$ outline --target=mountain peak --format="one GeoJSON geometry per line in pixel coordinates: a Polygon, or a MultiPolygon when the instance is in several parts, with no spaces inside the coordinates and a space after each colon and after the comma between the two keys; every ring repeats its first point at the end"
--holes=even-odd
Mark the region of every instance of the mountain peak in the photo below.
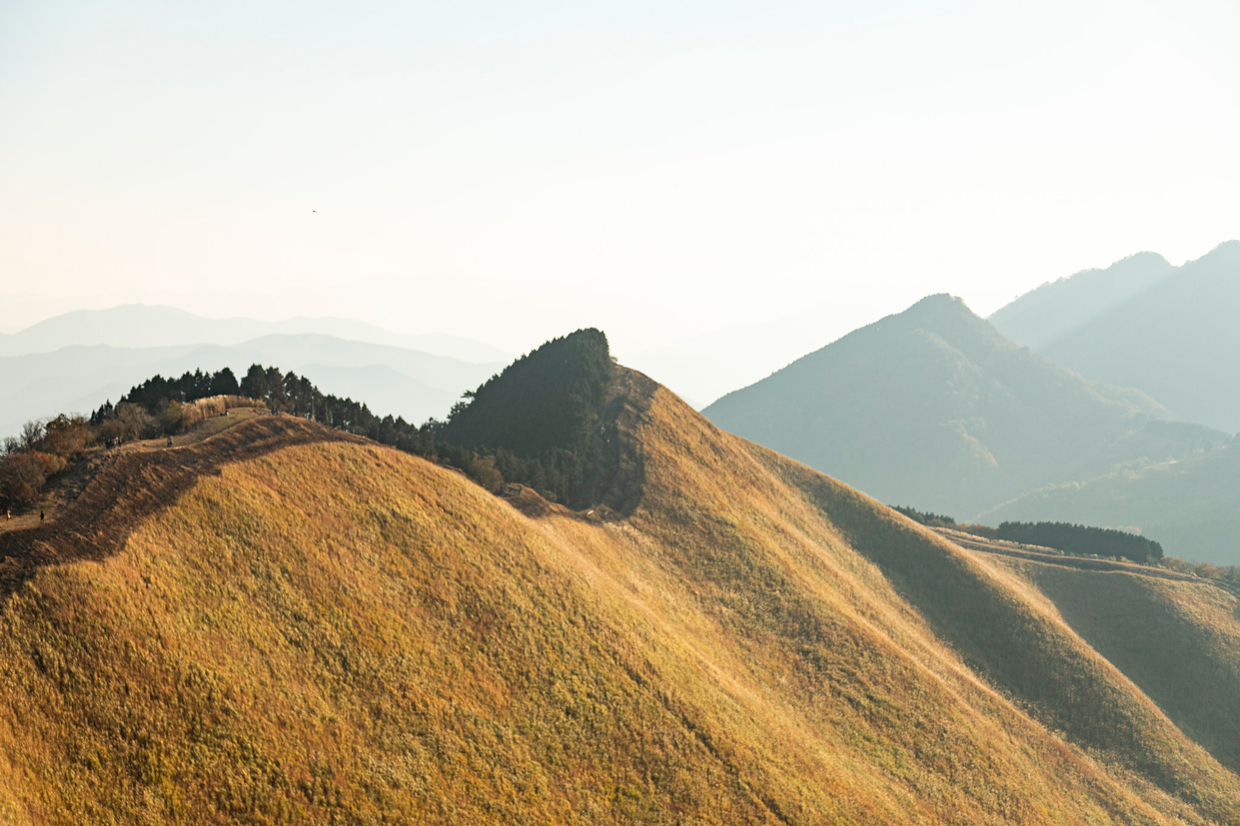
{"type": "Polygon", "coordinates": [[[1089,269],[1043,284],[996,311],[988,319],[1003,335],[1022,345],[1041,351],[1135,297],[1147,292],[1173,275],[1177,270],[1161,255],[1154,252],[1140,252],[1117,261],[1105,269],[1089,269]]]}
{"type": "Polygon", "coordinates": [[[925,297],[911,307],[858,330],[753,385],[725,396],[702,411],[716,424],[859,487],[886,501],[916,501],[939,512],[972,516],[1033,486],[1059,480],[1050,478],[1099,441],[1129,431],[1141,415],[1163,415],[1166,411],[1140,395],[1104,389],[1008,340],[955,296],[937,294],[925,297]]]}

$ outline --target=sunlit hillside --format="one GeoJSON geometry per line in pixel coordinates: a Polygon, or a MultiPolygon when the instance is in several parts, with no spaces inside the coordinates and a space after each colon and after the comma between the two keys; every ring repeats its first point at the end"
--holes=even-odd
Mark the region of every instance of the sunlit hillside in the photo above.
{"type": "Polygon", "coordinates": [[[1234,772],[1240,772],[1240,660],[1240,602],[1235,594],[1212,583],[1157,578],[1126,573],[1083,570],[1066,566],[1011,559],[995,559],[994,563],[1018,573],[1048,598],[1073,629],[1135,682],[1185,732],[1234,772]]]}
{"type": "MultiPolygon", "coordinates": [[[[625,396],[609,403],[600,431],[627,444],[624,507],[569,510],[513,484],[494,496],[457,471],[290,417],[258,416],[188,447],[119,453],[65,512],[41,528],[0,534],[4,589],[0,617],[0,821],[15,823],[766,823],[1139,824],[1240,822],[1240,785],[1234,753],[1200,732],[1207,719],[1161,700],[1165,686],[1144,683],[1094,630],[1021,572],[998,567],[829,478],[720,430],[641,374],[622,372],[625,396]]],[[[1227,608],[1226,597],[1209,596],[1211,618],[1227,608]]]]}

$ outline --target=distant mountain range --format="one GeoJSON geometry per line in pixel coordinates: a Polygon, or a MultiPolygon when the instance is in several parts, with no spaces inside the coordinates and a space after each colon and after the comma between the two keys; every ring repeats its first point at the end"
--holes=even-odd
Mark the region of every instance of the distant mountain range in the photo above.
{"type": "Polygon", "coordinates": [[[404,416],[409,421],[420,422],[432,416],[442,418],[464,391],[476,387],[504,366],[498,362],[479,364],[405,348],[347,340],[320,334],[296,335],[268,335],[231,346],[196,344],[167,347],[118,347],[99,344],[65,346],[50,352],[0,357],[0,385],[6,389],[0,397],[0,437],[15,434],[25,420],[69,412],[88,413],[108,399],[115,401],[135,384],[155,374],[174,376],[197,369],[214,371],[228,365],[240,377],[249,365],[256,362],[307,375],[322,391],[365,401],[374,413],[404,416]]]}
{"type": "Polygon", "coordinates": [[[1128,257],[1104,269],[1090,269],[1042,285],[1005,306],[987,318],[1002,334],[1016,342],[1038,351],[1055,343],[1131,298],[1148,290],[1174,273],[1176,269],[1158,253],[1142,252],[1128,257]]]}
{"type": "Polygon", "coordinates": [[[1119,464],[1105,474],[1082,480],[1044,487],[1024,494],[982,515],[982,521],[992,525],[1004,521],[1052,521],[1134,528],[1161,542],[1170,553],[1223,565],[1240,565],[1240,439],[1223,437],[1207,441],[1202,448],[1178,460],[1158,462],[1146,460],[1119,464]]]}
{"type": "Polygon", "coordinates": [[[1097,383],[1007,339],[955,297],[940,294],[854,332],[745,389],[729,394],[702,411],[718,426],[801,461],[883,500],[995,524],[1002,519],[1061,520],[1104,526],[1136,528],[1163,542],[1169,554],[1239,564],[1240,553],[1226,531],[1240,511],[1240,473],[1228,476],[1240,448],[1231,435],[1205,426],[1168,421],[1170,412],[1140,391],[1097,383]],[[1193,491],[1206,483],[1185,480],[1196,475],[1216,481],[1209,496],[1167,496],[1167,485],[1193,491]]]}
{"type": "Polygon", "coordinates": [[[1152,252],[1129,257],[1104,270],[1089,270],[1032,291],[996,312],[989,320],[1006,336],[1096,381],[1139,388],[1182,419],[1233,432],[1240,431],[1240,246],[1240,240],[1224,243],[1206,255],[1176,268],[1152,252]]]}
{"type": "Polygon", "coordinates": [[[442,334],[408,335],[397,334],[363,322],[340,318],[297,318],[276,322],[246,318],[208,319],[173,307],[130,304],[103,310],[79,310],[44,320],[14,334],[0,335],[0,357],[50,352],[71,345],[104,345],[127,348],[169,347],[196,344],[234,345],[271,335],[325,335],[340,339],[409,349],[475,363],[508,362],[511,355],[491,346],[465,338],[442,334]]]}
{"type": "Polygon", "coordinates": [[[750,387],[729,394],[702,411],[716,424],[835,476],[883,500],[964,515],[975,514],[1037,486],[1071,477],[1069,469],[1106,465],[1100,455],[1121,438],[1139,432],[1150,419],[1166,418],[1167,410],[1139,392],[1098,385],[1006,339],[954,297],[935,294],[902,312],[860,329],[803,358],[750,387]]]}

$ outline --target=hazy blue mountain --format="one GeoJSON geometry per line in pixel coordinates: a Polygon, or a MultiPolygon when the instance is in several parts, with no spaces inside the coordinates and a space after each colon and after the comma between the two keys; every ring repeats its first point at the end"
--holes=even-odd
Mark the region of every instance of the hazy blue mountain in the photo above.
{"type": "Polygon", "coordinates": [[[439,333],[413,336],[397,334],[363,322],[340,318],[296,318],[274,323],[247,318],[209,319],[172,307],[130,304],[103,310],[80,310],[47,319],[12,335],[0,335],[0,355],[13,356],[52,351],[75,345],[108,345],[113,347],[142,348],[200,344],[234,345],[272,334],[290,335],[321,334],[340,339],[399,347],[476,363],[502,363],[511,360],[509,355],[493,347],[472,340],[439,333]]]}
{"type": "Polygon", "coordinates": [[[1141,252],[1119,261],[1105,269],[1090,269],[1044,284],[1018,298],[987,318],[1005,337],[1039,351],[1128,300],[1148,290],[1174,273],[1175,268],[1160,255],[1152,252],[1141,252]]]}
{"type": "Polygon", "coordinates": [[[148,348],[120,348],[102,345],[65,347],[55,351],[0,358],[0,436],[11,435],[28,419],[68,412],[86,413],[108,400],[115,401],[132,386],[157,373],[168,376],[198,369],[215,371],[228,365],[240,376],[251,363],[273,364],[308,376],[321,390],[365,401],[375,413],[399,415],[418,423],[433,415],[442,418],[464,390],[473,389],[503,367],[501,363],[477,364],[397,347],[342,340],[323,335],[269,335],[233,346],[206,345],[148,348]]]}
{"type": "Polygon", "coordinates": [[[1103,270],[1090,270],[1039,288],[997,311],[990,319],[1003,334],[1096,381],[1138,388],[1168,407],[1177,418],[1235,432],[1240,429],[1240,327],[1235,320],[1240,309],[1240,240],[1223,243],[1203,257],[1175,269],[1154,253],[1140,253],[1103,270]]]}
{"type": "Polygon", "coordinates": [[[1212,439],[1198,450],[1173,462],[1146,461],[1125,463],[1102,475],[1083,481],[1049,486],[1025,494],[984,514],[982,521],[993,525],[1003,521],[1058,521],[1134,529],[1160,542],[1167,554],[1225,565],[1240,565],[1240,439],[1212,439]]]}
{"type": "Polygon", "coordinates": [[[1175,417],[1236,433],[1240,427],[1240,241],[1229,241],[1201,258],[1178,267],[1172,275],[1041,349],[1041,353],[1095,380],[1139,388],[1175,412],[1175,417]]]}
{"type": "Polygon", "coordinates": [[[749,384],[769,375],[834,336],[824,335],[820,318],[804,314],[773,321],[738,324],[696,335],[660,346],[621,355],[621,361],[645,373],[676,392],[683,399],[698,409],[740,386],[749,384]]]}
{"type": "Polygon", "coordinates": [[[726,395],[703,411],[718,426],[788,455],[890,503],[914,503],[917,507],[968,518],[1031,489],[1059,481],[1089,477],[1136,453],[1174,454],[1178,448],[1142,430],[1151,418],[1164,418],[1168,411],[1140,392],[1097,384],[1003,337],[994,327],[971,312],[958,297],[935,295],[844,337],[747,388],[726,395]]]}

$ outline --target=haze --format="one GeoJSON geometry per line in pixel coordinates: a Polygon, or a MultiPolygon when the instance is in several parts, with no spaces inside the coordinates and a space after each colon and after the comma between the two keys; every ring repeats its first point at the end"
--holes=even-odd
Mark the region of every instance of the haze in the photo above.
{"type": "Polygon", "coordinates": [[[520,4],[251,3],[45,2],[0,5],[0,331],[11,332],[59,312],[131,301],[169,304],[209,316],[345,315],[403,333],[449,331],[517,352],[581,325],[604,327],[622,361],[643,367],[641,353],[736,325],[769,324],[755,357],[768,370],[933,292],[956,293],[982,316],[1044,281],[1153,248],[1177,265],[1240,233],[1240,182],[1237,5],[1228,3],[706,3],[520,4]]]}

